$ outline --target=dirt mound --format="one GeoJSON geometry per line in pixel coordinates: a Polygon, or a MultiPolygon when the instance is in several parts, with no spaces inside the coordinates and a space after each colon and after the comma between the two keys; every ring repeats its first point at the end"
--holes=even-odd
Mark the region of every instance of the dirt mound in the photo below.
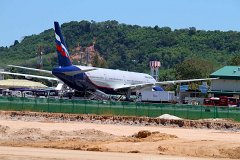
{"type": "Polygon", "coordinates": [[[164,114],[156,118],[165,119],[169,119],[178,120],[182,120],[182,118],[179,118],[179,117],[167,114],[164,114]]]}
{"type": "Polygon", "coordinates": [[[0,134],[5,134],[9,131],[10,127],[6,126],[0,125],[0,134]]]}
{"type": "Polygon", "coordinates": [[[60,130],[52,130],[50,133],[51,136],[69,136],[69,132],[60,130]]]}
{"type": "Polygon", "coordinates": [[[133,137],[138,138],[145,138],[151,135],[151,132],[146,130],[141,130],[143,131],[140,131],[137,133],[133,135],[133,137]]]}
{"type": "Polygon", "coordinates": [[[46,139],[46,138],[42,132],[43,131],[39,128],[23,128],[16,131],[7,133],[10,140],[14,140],[17,141],[15,140],[23,141],[21,140],[28,141],[34,141],[46,139]]]}
{"type": "Polygon", "coordinates": [[[220,149],[219,152],[227,157],[234,159],[240,159],[240,147],[235,147],[237,148],[224,149],[220,149]]]}
{"type": "Polygon", "coordinates": [[[52,130],[48,131],[42,130],[39,128],[23,128],[15,130],[7,126],[2,126],[1,124],[0,129],[0,130],[2,134],[0,134],[0,145],[13,146],[23,146],[36,147],[51,148],[66,149],[81,150],[102,151],[102,149],[97,145],[100,143],[104,143],[109,141],[113,141],[119,136],[117,136],[97,130],[93,129],[74,130],[70,131],[58,130],[52,130]]]}
{"type": "Polygon", "coordinates": [[[97,141],[102,142],[110,140],[113,140],[118,137],[114,135],[97,130],[93,129],[73,130],[69,131],[61,130],[54,130],[46,131],[39,128],[29,128],[25,127],[20,129],[12,129],[8,126],[6,126],[0,125],[0,140],[4,140],[4,144],[7,141],[11,141],[11,144],[15,144],[19,143],[18,147],[22,141],[24,146],[28,142],[40,142],[66,141],[75,141],[77,140],[83,142],[83,141],[90,142],[95,142],[97,141]]]}
{"type": "Polygon", "coordinates": [[[169,149],[166,147],[164,147],[160,145],[159,147],[158,145],[158,151],[163,152],[167,151],[169,149]]]}
{"type": "Polygon", "coordinates": [[[101,151],[102,149],[101,148],[97,146],[98,147],[92,147],[85,149],[88,151],[101,151]]]}
{"type": "Polygon", "coordinates": [[[145,138],[144,141],[153,142],[157,141],[168,140],[178,138],[176,135],[173,135],[164,133],[156,132],[152,132],[151,135],[145,138]]]}
{"type": "Polygon", "coordinates": [[[127,152],[129,153],[140,153],[140,151],[136,150],[132,150],[132,151],[127,152]]]}
{"type": "Polygon", "coordinates": [[[19,129],[18,131],[12,133],[12,136],[26,135],[35,134],[41,134],[41,132],[42,132],[40,128],[21,128],[23,129],[19,129]]]}
{"type": "Polygon", "coordinates": [[[117,141],[120,142],[155,142],[159,141],[172,139],[177,138],[179,138],[175,135],[168,134],[164,133],[156,132],[151,132],[146,130],[142,130],[137,133],[133,134],[131,137],[123,138],[117,141]]]}
{"type": "Polygon", "coordinates": [[[188,128],[202,128],[217,129],[221,130],[224,129],[235,131],[240,131],[240,123],[233,121],[229,119],[213,119],[193,120],[179,119],[179,118],[171,115],[165,114],[157,118],[146,117],[124,116],[108,116],[104,115],[86,114],[75,114],[53,113],[46,113],[34,112],[4,111],[0,111],[0,119],[21,120],[25,121],[29,121],[50,122],[72,122],[70,121],[81,122],[107,124],[131,125],[138,126],[170,126],[188,128]]]}
{"type": "Polygon", "coordinates": [[[88,139],[95,140],[104,140],[102,141],[106,140],[111,139],[117,136],[115,136],[115,135],[104,132],[98,130],[92,129],[85,129],[83,130],[78,130],[72,131],[72,134],[76,134],[74,135],[81,137],[83,139],[90,140],[88,139]]]}
{"type": "Polygon", "coordinates": [[[48,148],[63,149],[76,150],[93,151],[107,151],[107,149],[101,147],[101,144],[104,144],[108,142],[90,141],[89,141],[74,139],[67,139],[67,140],[49,141],[40,141],[37,143],[28,143],[27,146],[32,147],[48,148]]]}

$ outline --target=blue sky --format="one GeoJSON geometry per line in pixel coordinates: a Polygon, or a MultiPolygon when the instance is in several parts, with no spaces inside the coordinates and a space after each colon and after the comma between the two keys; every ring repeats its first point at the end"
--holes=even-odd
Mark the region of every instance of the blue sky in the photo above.
{"type": "Polygon", "coordinates": [[[161,27],[166,26],[176,29],[194,27],[203,30],[218,30],[227,31],[229,30],[240,31],[240,0],[0,0],[0,46],[8,46],[13,44],[14,40],[21,40],[25,36],[34,34],[38,34],[45,30],[53,27],[53,21],[58,21],[61,23],[73,21],[89,20],[89,21],[93,20],[98,22],[108,20],[116,20],[122,23],[131,24],[135,24],[143,26],[153,26],[157,25],[161,27]]]}

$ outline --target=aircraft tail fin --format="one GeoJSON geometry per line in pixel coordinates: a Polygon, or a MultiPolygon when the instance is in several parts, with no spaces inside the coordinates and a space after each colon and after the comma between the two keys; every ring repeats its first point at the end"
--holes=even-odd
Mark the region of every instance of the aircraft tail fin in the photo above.
{"type": "Polygon", "coordinates": [[[71,66],[72,64],[70,60],[69,53],[66,46],[65,42],[62,35],[60,27],[58,22],[54,22],[55,34],[56,49],[58,54],[58,62],[59,66],[65,67],[67,66],[71,66]]]}

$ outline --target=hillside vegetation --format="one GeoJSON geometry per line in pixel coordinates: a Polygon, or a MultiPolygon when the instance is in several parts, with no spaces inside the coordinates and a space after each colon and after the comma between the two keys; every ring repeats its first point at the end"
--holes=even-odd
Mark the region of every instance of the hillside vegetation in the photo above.
{"type": "MultiPolygon", "coordinates": [[[[233,57],[240,55],[240,33],[233,31],[224,32],[222,31],[211,31],[197,30],[193,27],[186,29],[179,29],[173,30],[168,27],[143,27],[136,25],[121,24],[116,21],[95,22],[83,21],[78,22],[73,21],[71,22],[62,24],[61,28],[65,38],[65,40],[70,51],[76,47],[80,43],[81,46],[88,46],[94,42],[92,41],[96,39],[95,48],[98,52],[106,61],[107,68],[119,69],[149,73],[149,66],[148,64],[150,60],[160,60],[162,65],[160,74],[161,80],[179,78],[184,78],[176,72],[176,67],[180,67],[183,61],[191,62],[193,58],[193,64],[207,66],[206,75],[207,75],[212,71],[233,61],[233,57]]],[[[15,64],[36,67],[36,54],[38,46],[42,46],[44,53],[44,69],[50,69],[57,64],[55,50],[54,29],[48,29],[37,35],[25,36],[21,42],[15,41],[13,46],[7,47],[0,47],[0,66],[4,66],[7,64],[15,64]]]]}

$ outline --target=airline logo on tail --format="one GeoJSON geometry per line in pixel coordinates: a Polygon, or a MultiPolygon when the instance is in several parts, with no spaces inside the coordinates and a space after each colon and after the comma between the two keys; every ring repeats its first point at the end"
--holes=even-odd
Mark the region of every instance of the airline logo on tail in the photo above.
{"type": "Polygon", "coordinates": [[[69,57],[69,54],[66,48],[61,42],[60,37],[56,34],[58,33],[55,33],[56,41],[56,45],[57,51],[61,53],[61,55],[65,57],[69,57]]]}
{"type": "Polygon", "coordinates": [[[68,51],[61,32],[60,27],[58,23],[59,22],[54,22],[55,32],[55,36],[56,40],[55,38],[57,53],[58,51],[58,56],[59,66],[70,66],[72,65],[70,60],[68,51]]]}

